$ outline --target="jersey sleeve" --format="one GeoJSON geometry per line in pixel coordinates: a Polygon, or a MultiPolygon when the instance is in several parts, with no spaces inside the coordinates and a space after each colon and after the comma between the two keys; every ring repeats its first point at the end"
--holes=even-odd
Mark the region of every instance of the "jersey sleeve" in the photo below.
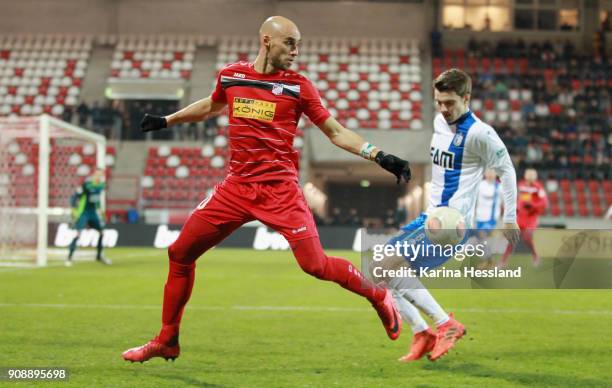
{"type": "Polygon", "coordinates": [[[482,127],[476,134],[473,144],[477,153],[482,159],[487,169],[488,168],[497,169],[506,165],[510,160],[510,164],[512,164],[505,145],[498,135],[492,128],[482,127]]]}
{"type": "Polygon", "coordinates": [[[225,68],[221,69],[223,70],[220,70],[217,76],[215,88],[211,96],[212,101],[216,103],[223,103],[223,104],[227,103],[227,100],[225,90],[223,87],[221,80],[222,75],[225,68]]]}
{"type": "Polygon", "coordinates": [[[490,126],[482,126],[476,131],[473,143],[475,152],[480,156],[483,161],[486,168],[491,168],[495,170],[501,181],[504,207],[504,214],[503,219],[504,223],[515,223],[517,218],[516,214],[517,204],[517,192],[516,173],[511,159],[505,145],[496,132],[490,126]]]}
{"type": "Polygon", "coordinates": [[[313,123],[318,126],[321,124],[331,116],[328,110],[322,105],[321,98],[318,91],[311,82],[310,80],[306,79],[301,88],[300,94],[302,110],[313,123]]]}
{"type": "Polygon", "coordinates": [[[78,207],[80,198],[83,193],[83,191],[82,186],[79,186],[73,193],[70,198],[70,205],[72,208],[76,208],[78,207]]]}

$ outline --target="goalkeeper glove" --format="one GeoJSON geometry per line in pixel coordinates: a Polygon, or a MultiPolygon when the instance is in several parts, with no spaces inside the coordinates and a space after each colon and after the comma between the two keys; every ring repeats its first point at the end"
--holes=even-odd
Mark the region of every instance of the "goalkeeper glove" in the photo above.
{"type": "Polygon", "coordinates": [[[403,178],[406,183],[411,180],[411,171],[409,166],[409,162],[395,156],[391,154],[387,154],[382,151],[380,151],[376,154],[375,159],[376,163],[380,165],[381,167],[395,175],[397,179],[397,184],[399,184],[402,178],[403,178]]]}
{"type": "Polygon", "coordinates": [[[155,116],[156,115],[145,114],[145,115],[140,123],[140,127],[142,132],[156,131],[167,127],[167,121],[165,117],[155,116]]]}

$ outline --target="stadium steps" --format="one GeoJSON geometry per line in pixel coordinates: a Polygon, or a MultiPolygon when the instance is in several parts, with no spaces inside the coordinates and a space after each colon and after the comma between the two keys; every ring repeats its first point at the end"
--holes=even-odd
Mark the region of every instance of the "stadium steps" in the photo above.
{"type": "Polygon", "coordinates": [[[217,54],[216,48],[212,47],[199,47],[195,53],[192,76],[190,81],[191,85],[190,92],[185,94],[186,102],[191,102],[209,96],[213,89],[213,82],[216,82],[216,75],[215,65],[217,54]]]}
{"type": "Polygon", "coordinates": [[[107,86],[107,81],[114,48],[110,46],[94,45],[91,56],[90,63],[84,78],[81,94],[81,101],[84,101],[90,104],[95,101],[100,101],[105,95],[105,90],[107,86]]]}
{"type": "Polygon", "coordinates": [[[140,178],[144,169],[145,162],[147,154],[146,151],[147,147],[145,142],[136,141],[132,142],[128,141],[123,141],[116,146],[116,155],[115,168],[116,174],[113,175],[108,185],[108,208],[116,210],[129,208],[131,206],[135,206],[138,200],[140,192],[140,178]]]}

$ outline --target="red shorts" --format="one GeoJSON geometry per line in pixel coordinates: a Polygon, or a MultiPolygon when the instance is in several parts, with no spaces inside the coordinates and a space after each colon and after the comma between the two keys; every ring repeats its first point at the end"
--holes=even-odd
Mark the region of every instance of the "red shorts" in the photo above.
{"type": "Polygon", "coordinates": [[[215,186],[212,194],[201,202],[193,212],[192,215],[203,218],[208,222],[218,226],[229,224],[238,226],[250,221],[258,220],[283,235],[289,242],[319,236],[312,213],[297,182],[288,181],[251,182],[239,183],[226,180],[215,186]]]}

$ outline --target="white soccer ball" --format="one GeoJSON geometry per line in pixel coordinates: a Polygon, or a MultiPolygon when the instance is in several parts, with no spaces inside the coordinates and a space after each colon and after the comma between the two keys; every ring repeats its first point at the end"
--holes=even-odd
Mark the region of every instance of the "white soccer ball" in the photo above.
{"type": "Polygon", "coordinates": [[[466,232],[465,220],[461,213],[457,210],[449,207],[437,207],[429,213],[425,223],[425,229],[427,237],[432,243],[442,245],[456,245],[462,241],[466,232]]]}

